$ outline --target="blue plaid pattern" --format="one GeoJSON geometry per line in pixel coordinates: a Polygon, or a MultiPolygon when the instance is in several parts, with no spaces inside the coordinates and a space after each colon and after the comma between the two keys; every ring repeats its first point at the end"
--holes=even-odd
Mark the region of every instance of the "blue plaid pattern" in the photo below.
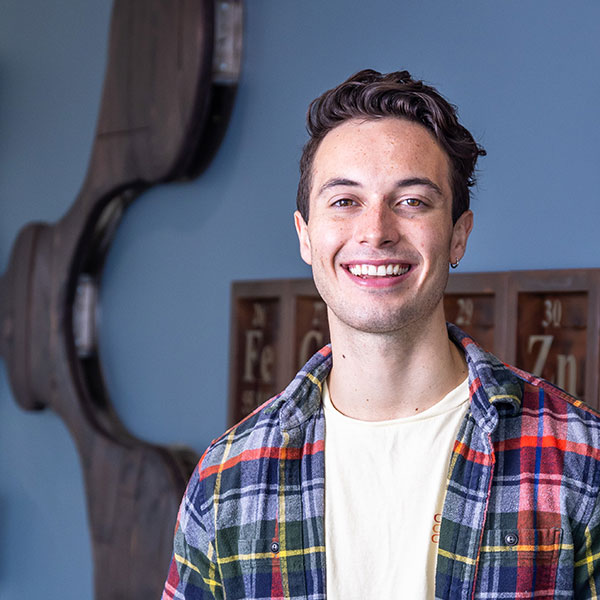
{"type": "MultiPolygon", "coordinates": [[[[446,498],[442,518],[436,574],[436,598],[498,600],[512,598],[600,599],[600,510],[598,503],[600,484],[600,414],[547,382],[506,365],[484,351],[455,326],[449,325],[449,336],[464,350],[469,369],[470,407],[457,436],[450,463],[446,498]]],[[[324,512],[324,418],[321,403],[321,384],[331,368],[331,352],[327,346],[313,357],[284,391],[210,445],[190,481],[178,515],[173,558],[162,599],[265,599],[318,600],[326,598],[324,512]]]]}

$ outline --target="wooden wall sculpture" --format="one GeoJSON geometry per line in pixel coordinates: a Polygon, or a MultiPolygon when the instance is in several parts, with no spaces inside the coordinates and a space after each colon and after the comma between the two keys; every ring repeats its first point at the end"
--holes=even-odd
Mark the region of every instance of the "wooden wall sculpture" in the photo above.
{"type": "MultiPolygon", "coordinates": [[[[444,299],[447,320],[455,323],[503,360],[548,379],[596,408],[600,408],[600,269],[576,269],[572,270],[525,271],[463,274],[451,273],[444,299]]],[[[229,424],[234,424],[263,402],[283,389],[312,354],[329,340],[326,309],[311,279],[233,282],[230,352],[229,424]]]]}
{"type": "Polygon", "coordinates": [[[94,336],[94,312],[101,272],[108,246],[126,206],[145,190],[156,184],[195,177],[208,165],[224,134],[236,91],[241,51],[241,0],[116,0],[113,7],[108,59],[102,101],[89,168],[78,197],[63,218],[55,224],[31,223],[21,230],[14,245],[8,269],[0,280],[0,354],[6,362],[14,397],[25,410],[53,409],[65,422],[76,443],[83,469],[93,550],[96,599],[102,600],[158,598],[166,575],[177,508],[197,456],[190,449],[176,449],[146,443],[130,434],[116,416],[105,388],[94,336]]]}

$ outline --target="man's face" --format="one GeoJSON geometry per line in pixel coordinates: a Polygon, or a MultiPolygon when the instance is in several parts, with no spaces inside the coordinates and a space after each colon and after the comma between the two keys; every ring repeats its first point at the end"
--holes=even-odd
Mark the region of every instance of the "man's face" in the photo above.
{"type": "Polygon", "coordinates": [[[442,296],[447,282],[449,262],[462,258],[472,223],[472,213],[468,211],[452,226],[452,201],[449,160],[445,152],[424,126],[398,118],[384,118],[373,120],[354,120],[345,122],[329,132],[321,142],[314,159],[308,225],[296,211],[295,218],[303,260],[312,266],[316,286],[328,307],[331,328],[338,321],[356,330],[375,333],[391,333],[417,321],[443,317],[442,296]]]}

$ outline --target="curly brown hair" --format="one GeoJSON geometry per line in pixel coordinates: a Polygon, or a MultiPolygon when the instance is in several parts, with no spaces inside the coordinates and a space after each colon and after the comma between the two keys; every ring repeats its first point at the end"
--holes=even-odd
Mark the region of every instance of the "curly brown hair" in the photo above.
{"type": "Polygon", "coordinates": [[[312,183],[312,168],[315,155],[320,143],[327,133],[342,123],[355,118],[372,119],[384,117],[396,117],[406,119],[423,125],[431,132],[446,152],[451,163],[452,217],[454,223],[464,211],[468,210],[470,203],[470,187],[475,184],[474,170],[478,157],[486,154],[484,148],[476,143],[470,132],[458,122],[457,109],[445,99],[432,87],[412,78],[408,70],[383,74],[370,69],[360,71],[336,87],[327,91],[310,103],[307,116],[307,129],[310,137],[304,147],[300,163],[300,176],[297,195],[297,207],[306,223],[309,216],[309,200],[312,183]]]}

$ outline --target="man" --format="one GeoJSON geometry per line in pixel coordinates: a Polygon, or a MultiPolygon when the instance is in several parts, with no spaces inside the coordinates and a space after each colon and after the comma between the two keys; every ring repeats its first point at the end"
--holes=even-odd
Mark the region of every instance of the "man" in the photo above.
{"type": "Polygon", "coordinates": [[[315,283],[327,306],[332,345],[316,354],[283,392],[209,446],[191,479],[178,518],[174,554],[163,598],[419,599],[600,598],[599,558],[600,419],[595,412],[550,384],[499,362],[454,326],[445,324],[442,299],[449,269],[462,259],[473,221],[468,198],[476,160],[484,151],[458,122],[454,108],[432,88],[412,79],[406,71],[384,75],[364,70],[312,102],[308,117],[309,140],[302,155],[296,222],[302,258],[312,266],[315,283]]]}

